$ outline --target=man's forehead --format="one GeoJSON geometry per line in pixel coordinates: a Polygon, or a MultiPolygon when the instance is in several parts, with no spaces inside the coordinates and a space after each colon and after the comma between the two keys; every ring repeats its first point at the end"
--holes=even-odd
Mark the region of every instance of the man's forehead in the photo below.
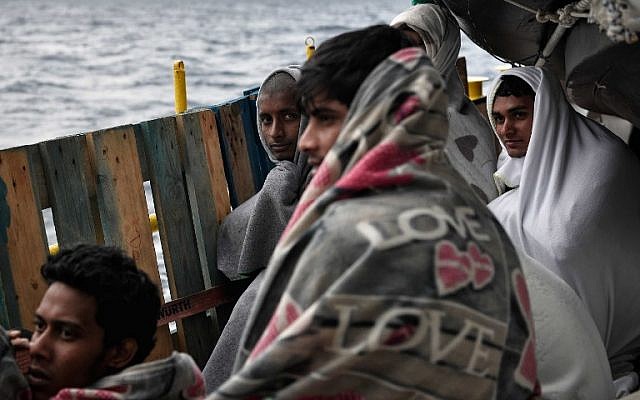
{"type": "Polygon", "coordinates": [[[45,293],[36,311],[37,316],[46,320],[64,321],[78,325],[92,325],[96,323],[96,316],[97,306],[95,298],[90,295],[61,282],[54,282],[49,287],[45,293]]]}
{"type": "Polygon", "coordinates": [[[514,110],[519,109],[526,109],[533,108],[534,100],[535,100],[534,96],[515,96],[512,95],[508,96],[495,96],[492,109],[492,113],[501,112],[505,112],[514,110]]]}
{"type": "Polygon", "coordinates": [[[305,111],[310,114],[320,111],[327,110],[334,110],[339,108],[342,104],[339,100],[329,97],[325,91],[313,96],[310,96],[303,99],[303,103],[305,106],[305,111]]]}

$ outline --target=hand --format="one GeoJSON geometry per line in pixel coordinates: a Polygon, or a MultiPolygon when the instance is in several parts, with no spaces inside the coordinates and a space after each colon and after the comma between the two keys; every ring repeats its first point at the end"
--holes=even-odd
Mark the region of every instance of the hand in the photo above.
{"type": "Polygon", "coordinates": [[[30,342],[29,338],[24,336],[23,331],[19,330],[8,330],[8,334],[11,344],[15,351],[25,350],[29,350],[30,342]]]}
{"type": "Polygon", "coordinates": [[[28,371],[30,363],[30,340],[28,336],[30,336],[29,331],[19,330],[11,330],[7,332],[14,351],[16,361],[21,372],[25,373],[28,371]]]}

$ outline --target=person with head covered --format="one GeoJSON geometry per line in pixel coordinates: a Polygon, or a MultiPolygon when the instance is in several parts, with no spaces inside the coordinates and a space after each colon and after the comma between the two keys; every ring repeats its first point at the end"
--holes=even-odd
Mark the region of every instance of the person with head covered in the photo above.
{"type": "Polygon", "coordinates": [[[316,170],[274,252],[246,328],[237,360],[237,372],[208,398],[213,399],[277,398],[287,399],[535,399],[537,385],[533,335],[526,284],[514,249],[487,208],[450,164],[443,150],[447,134],[447,100],[443,81],[421,49],[412,46],[400,31],[385,24],[345,33],[323,42],[304,67],[299,85],[309,123],[301,139],[301,148],[310,149],[316,170]],[[324,158],[323,147],[338,137],[324,158]]]}
{"type": "Polygon", "coordinates": [[[263,276],[263,272],[303,190],[310,169],[306,162],[306,156],[297,151],[298,137],[304,126],[295,85],[300,75],[300,69],[297,65],[273,70],[260,86],[256,103],[258,132],[265,151],[275,166],[268,174],[260,191],[235,209],[224,220],[219,229],[217,266],[228,278],[255,277],[250,285],[239,299],[203,371],[208,392],[213,390],[230,375],[242,330],[263,276]]]}
{"type": "Polygon", "coordinates": [[[445,149],[452,164],[487,204],[498,195],[491,176],[496,168],[496,157],[493,133],[486,120],[467,96],[457,73],[455,65],[461,47],[460,29],[450,13],[439,5],[429,3],[414,6],[393,18],[390,24],[402,30],[410,36],[416,45],[425,49],[434,66],[444,78],[449,101],[447,109],[449,120],[449,133],[445,149]]]}
{"type": "MultiPolygon", "coordinates": [[[[566,100],[559,82],[548,70],[534,67],[508,69],[495,81],[487,102],[490,120],[502,144],[495,180],[501,195],[490,203],[489,207],[501,223],[517,247],[566,283],[582,301],[598,332],[609,360],[613,378],[634,377],[633,364],[639,355],[640,343],[640,299],[637,295],[637,287],[640,280],[640,248],[637,243],[640,236],[640,161],[621,140],[599,124],[584,117],[575,111],[566,100]]],[[[577,360],[584,354],[576,353],[577,360]]]]}

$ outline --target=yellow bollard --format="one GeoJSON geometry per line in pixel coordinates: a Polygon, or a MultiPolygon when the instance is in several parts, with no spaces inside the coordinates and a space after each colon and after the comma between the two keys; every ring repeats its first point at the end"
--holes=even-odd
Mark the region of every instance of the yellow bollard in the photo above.
{"type": "MultiPolygon", "coordinates": [[[[153,213],[148,216],[151,229],[152,233],[158,231],[158,222],[157,217],[155,213],[153,213]]],[[[49,246],[49,254],[53,256],[54,255],[58,253],[60,249],[58,244],[53,244],[49,246]]]]}
{"type": "Polygon", "coordinates": [[[306,59],[309,60],[314,53],[316,48],[315,47],[315,40],[312,36],[308,36],[305,40],[306,50],[306,59]]]}
{"type": "Polygon", "coordinates": [[[488,80],[488,77],[478,76],[468,76],[469,98],[472,100],[476,100],[483,97],[483,90],[482,86],[483,82],[488,80]]]}
{"type": "Polygon", "coordinates": [[[59,251],[60,250],[58,244],[54,244],[49,246],[49,252],[51,256],[56,255],[59,251]]]}
{"type": "Polygon", "coordinates": [[[157,217],[155,213],[151,214],[149,214],[149,220],[152,232],[157,232],[158,230],[158,222],[157,217]]]}
{"type": "Polygon", "coordinates": [[[175,98],[175,113],[182,113],[186,111],[187,107],[186,82],[184,61],[180,60],[176,60],[173,65],[174,86],[175,98]]]}

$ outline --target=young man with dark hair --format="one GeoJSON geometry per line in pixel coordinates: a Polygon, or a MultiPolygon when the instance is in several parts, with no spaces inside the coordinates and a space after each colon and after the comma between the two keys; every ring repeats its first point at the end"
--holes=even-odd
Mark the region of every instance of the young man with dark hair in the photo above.
{"type": "Polygon", "coordinates": [[[512,246],[465,180],[451,167],[443,149],[448,130],[444,81],[421,50],[411,46],[401,32],[388,26],[375,26],[340,35],[322,44],[303,69],[300,85],[309,123],[301,139],[301,149],[316,157],[315,172],[274,252],[242,339],[242,346],[236,360],[237,372],[212,395],[212,399],[274,398],[359,399],[527,399],[536,395],[537,383],[530,310],[525,280],[512,246]],[[307,139],[318,146],[304,144],[307,139]]]}
{"type": "Polygon", "coordinates": [[[298,87],[303,106],[309,118],[308,126],[299,141],[299,149],[308,155],[308,161],[314,168],[318,167],[334,143],[346,118],[350,106],[361,84],[374,68],[390,55],[403,48],[412,47],[413,44],[406,35],[399,30],[385,25],[377,25],[364,30],[348,32],[330,39],[322,44],[323,52],[317,53],[304,64],[298,87]],[[352,54],[347,59],[344,54],[352,54]]]}
{"type": "MultiPolygon", "coordinates": [[[[160,305],[158,288],[143,271],[139,270],[132,259],[117,248],[94,245],[80,245],[70,250],[62,250],[50,258],[41,268],[41,273],[48,287],[35,313],[33,334],[30,339],[20,337],[20,331],[10,331],[8,335],[15,349],[28,349],[31,360],[25,377],[33,400],[55,398],[90,398],[88,387],[94,389],[94,395],[106,395],[113,390],[117,392],[126,390],[127,394],[150,399],[173,389],[173,384],[160,383],[171,375],[182,376],[174,383],[187,386],[198,383],[202,392],[202,382],[190,357],[178,354],[156,364],[154,374],[139,365],[135,373],[116,375],[126,368],[143,362],[154,346],[160,305]],[[152,381],[157,383],[151,395],[152,381]]],[[[7,383],[5,379],[1,379],[2,386],[7,383]]]]}
{"type": "MultiPolygon", "coordinates": [[[[640,300],[635,286],[629,282],[640,282],[638,239],[640,235],[640,162],[626,144],[604,126],[578,113],[568,101],[560,80],[549,70],[537,67],[519,67],[504,71],[489,92],[487,102],[490,120],[506,149],[500,155],[494,176],[500,195],[488,205],[515,245],[571,288],[583,303],[598,334],[589,354],[596,354],[596,346],[602,345],[606,351],[613,377],[637,385],[633,363],[640,358],[640,300]],[[496,111],[497,106],[513,100],[510,106],[496,111]]],[[[568,371],[571,379],[578,377],[593,364],[581,362],[585,357],[579,352],[571,361],[580,368],[568,371]]],[[[558,331],[562,332],[565,327],[559,326],[558,331]]],[[[581,393],[587,393],[581,384],[581,393]]]]}
{"type": "Polygon", "coordinates": [[[533,118],[534,113],[533,110],[535,97],[535,93],[529,84],[515,76],[505,75],[501,77],[501,81],[495,94],[491,115],[495,125],[495,130],[502,144],[510,157],[517,158],[526,156],[532,132],[533,118]]]}

